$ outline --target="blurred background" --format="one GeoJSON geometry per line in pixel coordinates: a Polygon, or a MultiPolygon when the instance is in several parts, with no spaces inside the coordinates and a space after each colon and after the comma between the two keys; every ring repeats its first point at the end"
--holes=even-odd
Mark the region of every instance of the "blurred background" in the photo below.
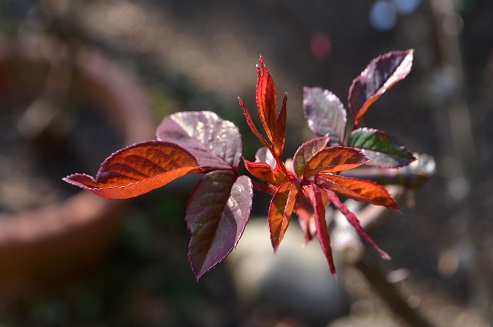
{"type": "MultiPolygon", "coordinates": [[[[0,0],[0,326],[406,326],[412,323],[375,292],[380,282],[400,294],[400,299],[423,320],[414,320],[414,326],[493,326],[493,178],[489,164],[493,161],[493,129],[488,127],[493,115],[493,2],[489,0],[426,0],[308,1],[276,0],[238,1],[138,1],[0,0]],[[188,234],[184,220],[187,197],[198,179],[185,178],[134,200],[109,201],[96,198],[60,181],[63,176],[78,172],[94,175],[103,159],[125,145],[154,138],[154,129],[164,116],[182,110],[211,110],[236,123],[244,133],[244,156],[251,159],[260,144],[250,136],[236,98],[240,95],[250,109],[255,110],[256,65],[261,54],[276,82],[278,93],[288,92],[288,129],[286,154],[292,154],[301,143],[312,137],[302,115],[302,86],[319,86],[330,90],[345,102],[351,82],[373,58],[388,51],[415,48],[413,72],[373,105],[362,125],[382,129],[398,137],[413,152],[433,155],[438,172],[418,190],[407,191],[401,214],[394,216],[374,233],[375,241],[394,258],[384,263],[369,248],[366,267],[377,276],[368,279],[363,267],[338,262],[338,280],[332,278],[316,241],[301,250],[302,237],[294,222],[275,259],[270,248],[265,219],[252,219],[232,256],[196,282],[187,261],[188,234]]],[[[261,217],[267,213],[268,199],[261,195],[255,198],[254,216],[261,217]]]]}

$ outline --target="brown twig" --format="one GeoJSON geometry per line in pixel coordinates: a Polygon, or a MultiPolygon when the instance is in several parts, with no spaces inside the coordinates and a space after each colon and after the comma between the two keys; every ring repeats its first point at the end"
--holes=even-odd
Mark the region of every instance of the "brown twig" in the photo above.
{"type": "Polygon", "coordinates": [[[415,327],[430,327],[434,326],[416,310],[410,307],[398,291],[393,284],[389,283],[385,275],[377,265],[370,261],[370,259],[366,256],[354,264],[354,265],[366,278],[374,291],[379,294],[393,312],[401,318],[407,325],[415,327]]]}
{"type": "MultiPolygon", "coordinates": [[[[329,211],[327,217],[333,216],[334,228],[332,232],[334,250],[338,252],[340,257],[346,264],[350,264],[363,273],[376,293],[378,293],[392,311],[410,326],[432,326],[432,324],[417,311],[409,306],[393,285],[387,281],[385,275],[365,254],[365,248],[359,236],[342,214],[336,211],[329,211]]],[[[347,176],[373,180],[386,185],[388,190],[396,201],[401,201],[408,190],[414,191],[435,173],[435,163],[432,157],[425,155],[417,155],[417,160],[409,166],[397,169],[362,168],[348,171],[347,176]]],[[[344,203],[354,212],[356,212],[362,226],[368,231],[376,229],[388,220],[391,213],[382,206],[364,205],[359,201],[348,200],[344,203]]]]}

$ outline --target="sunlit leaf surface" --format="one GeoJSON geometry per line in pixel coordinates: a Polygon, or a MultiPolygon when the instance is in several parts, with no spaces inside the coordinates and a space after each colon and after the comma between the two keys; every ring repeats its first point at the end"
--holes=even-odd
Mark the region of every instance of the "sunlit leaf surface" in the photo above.
{"type": "Polygon", "coordinates": [[[352,169],[357,167],[367,162],[367,158],[362,153],[356,149],[348,147],[336,146],[323,149],[318,152],[307,162],[303,175],[306,178],[310,177],[322,172],[329,173],[352,169]]]}
{"type": "Polygon", "coordinates": [[[293,158],[293,166],[294,170],[298,177],[302,178],[305,167],[307,163],[315,154],[326,146],[329,140],[329,136],[324,136],[315,138],[304,143],[299,147],[295,154],[293,158]]]}
{"type": "Polygon", "coordinates": [[[242,140],[238,128],[231,122],[222,119],[212,112],[208,111],[202,111],[198,112],[180,112],[167,117],[163,120],[157,129],[156,133],[158,140],[175,143],[188,150],[197,160],[202,167],[210,170],[217,169],[232,169],[238,167],[242,151],[242,140]]]}
{"type": "Polygon", "coordinates": [[[313,88],[304,87],[304,93],[303,106],[306,119],[309,127],[316,135],[321,136],[328,134],[333,142],[343,143],[345,133],[346,125],[346,111],[339,98],[329,91],[317,87],[313,88]]]}
{"type": "Polygon", "coordinates": [[[275,253],[276,253],[283,238],[290,221],[295,204],[298,191],[295,185],[289,181],[285,181],[278,189],[274,195],[269,208],[268,218],[272,245],[275,253]]]}
{"type": "Polygon", "coordinates": [[[187,206],[186,219],[188,227],[192,234],[189,246],[189,258],[192,269],[197,279],[225,258],[237,244],[248,221],[252,206],[253,190],[251,180],[246,176],[236,177],[236,174],[230,171],[216,171],[206,174],[195,189],[187,206]]]}
{"type": "Polygon", "coordinates": [[[65,181],[104,198],[121,199],[135,197],[165,185],[177,178],[189,174],[202,172],[194,157],[187,151],[175,144],[161,141],[149,141],[130,146],[114,153],[103,162],[95,178],[84,174],[76,174],[65,177],[65,181]]]}
{"type": "Polygon", "coordinates": [[[363,128],[352,131],[348,144],[350,146],[355,147],[361,150],[369,160],[366,164],[383,168],[396,168],[408,165],[416,159],[414,157],[397,138],[391,136],[385,132],[373,129],[363,128]]]}
{"type": "Polygon", "coordinates": [[[398,82],[406,77],[411,70],[413,59],[413,50],[408,50],[404,51],[394,51],[378,57],[370,62],[364,71],[353,81],[349,91],[348,101],[349,109],[355,119],[355,126],[358,126],[361,119],[371,105],[384,93],[398,82]]]}
{"type": "Polygon", "coordinates": [[[319,174],[317,177],[317,184],[326,190],[330,190],[352,199],[359,201],[373,203],[371,204],[384,206],[395,211],[399,211],[398,206],[384,187],[372,182],[358,179],[339,176],[331,174],[319,174]]]}

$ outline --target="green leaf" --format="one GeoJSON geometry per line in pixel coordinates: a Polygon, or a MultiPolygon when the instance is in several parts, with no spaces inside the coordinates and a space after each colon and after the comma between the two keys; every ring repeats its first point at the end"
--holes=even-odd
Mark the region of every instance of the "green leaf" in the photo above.
{"type": "Polygon", "coordinates": [[[416,159],[414,157],[398,139],[382,131],[373,129],[363,128],[353,131],[351,134],[348,142],[350,146],[361,149],[362,153],[370,160],[365,164],[383,168],[396,168],[408,165],[416,159]]]}

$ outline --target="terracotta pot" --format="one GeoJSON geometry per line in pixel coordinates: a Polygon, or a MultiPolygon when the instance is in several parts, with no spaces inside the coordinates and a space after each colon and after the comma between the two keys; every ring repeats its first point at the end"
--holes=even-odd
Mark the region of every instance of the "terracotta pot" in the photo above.
{"type": "MultiPolygon", "coordinates": [[[[117,228],[121,211],[126,202],[101,199],[83,191],[61,201],[33,210],[17,212],[11,217],[0,218],[0,293],[9,288],[41,284],[55,282],[69,276],[82,273],[93,264],[101,260],[109,246],[117,228]]],[[[95,103],[107,113],[108,119],[115,120],[123,135],[122,146],[152,138],[155,125],[144,92],[136,82],[99,52],[93,49],[78,47],[69,59],[67,48],[52,40],[45,38],[33,45],[15,48],[8,45],[0,45],[0,95],[1,99],[25,96],[26,90],[24,73],[32,71],[43,71],[61,62],[69,63],[81,97],[85,97],[95,103]],[[17,67],[23,67],[24,76],[19,76],[17,67]]]]}

